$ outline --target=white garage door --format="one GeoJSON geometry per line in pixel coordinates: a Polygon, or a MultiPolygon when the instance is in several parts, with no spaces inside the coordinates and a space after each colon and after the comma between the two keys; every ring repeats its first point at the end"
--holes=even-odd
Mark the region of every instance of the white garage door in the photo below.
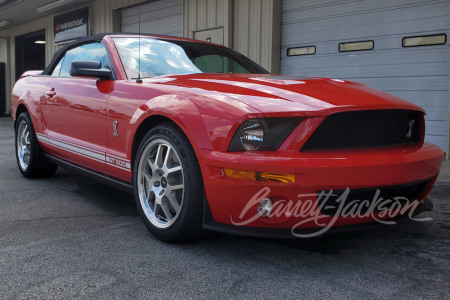
{"type": "MultiPolygon", "coordinates": [[[[140,9],[141,13],[140,17],[141,25],[141,32],[145,33],[166,35],[183,37],[183,0],[160,0],[140,5],[140,9]]],[[[121,10],[121,31],[123,32],[138,33],[139,11],[139,6],[135,6],[130,8],[125,8],[121,10]]]]}
{"type": "MultiPolygon", "coordinates": [[[[289,74],[341,78],[365,83],[372,87],[386,91],[419,105],[427,111],[426,141],[437,144],[448,153],[449,137],[449,91],[450,50],[448,38],[450,34],[450,1],[400,0],[301,0],[282,0],[282,73],[289,74]],[[425,38],[435,43],[445,39],[442,45],[403,47],[403,37],[437,35],[439,36],[425,38]],[[368,43],[344,45],[343,47],[364,46],[371,48],[371,40],[374,44],[372,50],[339,52],[339,43],[369,41],[368,43]],[[315,54],[291,56],[287,56],[287,48],[315,46],[315,54]]],[[[296,49],[297,53],[314,52],[314,48],[296,49]]],[[[406,43],[418,40],[405,40],[406,43]]],[[[291,50],[291,54],[295,54],[295,50],[291,50]]]]}

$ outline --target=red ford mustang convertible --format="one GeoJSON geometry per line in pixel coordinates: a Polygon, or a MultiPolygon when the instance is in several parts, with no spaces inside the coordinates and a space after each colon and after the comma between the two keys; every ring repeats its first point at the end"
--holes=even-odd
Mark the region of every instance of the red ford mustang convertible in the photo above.
{"type": "Polygon", "coordinates": [[[59,165],[76,169],[134,192],[138,209],[148,229],[162,241],[184,241],[196,237],[204,229],[254,236],[278,237],[318,235],[326,230],[342,230],[382,222],[389,222],[405,215],[413,216],[432,207],[432,203],[426,197],[436,180],[444,154],[437,146],[424,143],[425,127],[424,112],[421,108],[395,97],[360,84],[337,79],[273,76],[244,56],[226,47],[179,38],[114,34],[103,34],[86,37],[67,45],[56,53],[52,61],[44,71],[28,71],[18,80],[12,92],[12,113],[15,123],[17,163],[24,177],[40,177],[53,175],[59,165]]]}

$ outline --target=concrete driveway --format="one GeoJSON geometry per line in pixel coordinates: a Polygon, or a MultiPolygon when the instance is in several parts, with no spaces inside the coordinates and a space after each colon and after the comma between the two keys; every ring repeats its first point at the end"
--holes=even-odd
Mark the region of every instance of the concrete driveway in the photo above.
{"type": "Polygon", "coordinates": [[[132,196],[60,168],[54,177],[47,179],[31,180],[23,178],[17,169],[14,154],[14,142],[11,118],[0,118],[0,299],[72,299],[159,299],[268,299],[272,298],[291,299],[312,299],[316,298],[347,299],[448,299],[450,292],[450,183],[439,182],[430,196],[435,205],[434,212],[423,214],[435,220],[423,223],[407,221],[395,226],[383,227],[367,231],[334,235],[308,240],[274,240],[238,237],[212,233],[200,240],[188,244],[176,245],[159,242],[148,233],[137,214],[132,196]]]}

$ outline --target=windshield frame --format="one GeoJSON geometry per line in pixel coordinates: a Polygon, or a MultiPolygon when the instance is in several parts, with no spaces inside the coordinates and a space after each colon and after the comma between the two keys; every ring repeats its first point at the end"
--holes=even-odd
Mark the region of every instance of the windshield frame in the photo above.
{"type": "MultiPolygon", "coordinates": [[[[214,73],[199,72],[185,73],[170,73],[160,74],[153,76],[141,76],[138,78],[152,78],[158,76],[184,75],[197,74],[271,74],[258,64],[242,54],[230,48],[220,45],[198,41],[186,40],[167,38],[162,38],[150,36],[145,36],[141,37],[135,36],[116,36],[112,37],[112,41],[122,66],[125,76],[130,80],[139,79],[137,78],[128,76],[127,70],[125,66],[120,52],[116,44],[116,40],[125,38],[146,39],[162,41],[174,44],[181,47],[182,49],[186,51],[186,49],[183,45],[195,44],[207,47],[217,50],[218,53],[224,54],[223,57],[226,57],[233,61],[237,63],[243,68],[247,70],[247,66],[257,72],[239,73],[228,72],[214,73]]],[[[188,56],[190,60],[193,58],[188,56]]]]}

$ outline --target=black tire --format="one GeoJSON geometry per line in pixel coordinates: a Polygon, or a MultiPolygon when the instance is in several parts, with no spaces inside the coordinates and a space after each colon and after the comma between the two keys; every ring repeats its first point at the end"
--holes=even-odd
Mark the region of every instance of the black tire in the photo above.
{"type": "Polygon", "coordinates": [[[57,165],[51,163],[45,158],[44,153],[40,146],[38,141],[36,135],[32,122],[31,118],[28,112],[22,112],[17,119],[15,129],[15,146],[16,160],[20,171],[24,177],[31,178],[36,178],[52,176],[56,171],[58,167],[57,165]],[[19,148],[19,140],[20,136],[19,132],[25,125],[29,133],[27,141],[29,144],[26,152],[29,159],[27,164],[21,163],[19,148]]]}
{"type": "Polygon", "coordinates": [[[134,171],[133,182],[135,198],[138,210],[148,230],[160,240],[167,242],[185,242],[196,238],[203,233],[202,224],[204,192],[203,179],[196,155],[190,143],[182,131],[176,126],[170,123],[164,123],[153,128],[144,137],[138,149],[134,164],[134,171]],[[168,200],[167,194],[172,195],[179,205],[178,212],[174,207],[173,202],[168,200]],[[161,167],[157,165],[158,157],[158,146],[161,150],[161,167]],[[155,188],[159,191],[160,203],[156,204],[155,188]],[[177,186],[183,185],[182,190],[172,191],[171,188],[177,186]],[[165,164],[169,160],[177,167],[168,167],[169,163],[165,164]],[[156,152],[153,164],[150,164],[152,155],[156,152]],[[181,171],[169,172],[181,167],[181,171]],[[166,200],[165,210],[161,207],[166,200]],[[169,209],[169,216],[164,216],[169,209]],[[173,186],[171,182],[179,181],[173,186]],[[159,205],[159,216],[157,213],[159,205]]]}

